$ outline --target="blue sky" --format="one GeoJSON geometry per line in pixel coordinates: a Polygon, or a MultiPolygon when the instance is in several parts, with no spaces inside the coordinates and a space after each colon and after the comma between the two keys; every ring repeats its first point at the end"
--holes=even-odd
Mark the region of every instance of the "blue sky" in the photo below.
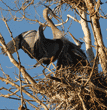
{"type": "MultiPolygon", "coordinates": [[[[28,21],[24,20],[20,22],[19,22],[12,20],[8,22],[8,24],[12,32],[13,36],[14,37],[15,37],[21,33],[25,31],[32,30],[38,30],[39,25],[38,23],[34,24],[30,24],[28,21]]],[[[15,78],[15,74],[16,72],[18,75],[18,70],[10,61],[8,57],[1,54],[0,55],[0,62],[1,66],[6,74],[8,74],[13,78],[15,78]]],[[[17,109],[19,107],[20,103],[20,101],[17,101],[5,98],[0,97],[0,109],[7,109],[5,108],[12,109],[17,109]]],[[[32,68],[32,64],[33,66],[36,62],[35,60],[30,58],[28,55],[21,50],[18,51],[20,56],[21,62],[22,65],[25,66],[26,69],[32,68]]],[[[84,35],[81,28],[80,24],[77,23],[72,20],[72,24],[69,30],[77,39],[85,37],[84,36],[84,35]]],[[[4,22],[1,20],[0,21],[0,32],[4,38],[6,43],[8,43],[11,39],[10,35],[6,27],[4,22]]],[[[101,31],[102,31],[103,39],[105,45],[107,48],[107,20],[103,19],[100,19],[101,31]]],[[[42,73],[43,68],[41,66],[34,69],[27,70],[27,71],[32,77],[38,74],[42,73]]],[[[50,38],[51,39],[53,38],[51,29],[48,27],[47,27],[44,32],[46,38],[50,38]]],[[[41,22],[45,22],[45,20],[43,19],[42,12],[45,7],[41,6],[42,7],[37,7],[37,11],[42,18],[42,19],[40,19],[41,22]]],[[[63,20],[66,20],[67,17],[66,16],[68,13],[73,16],[74,14],[74,12],[66,10],[68,11],[64,12],[63,13],[63,17],[62,15],[63,20]]],[[[35,18],[33,17],[36,16],[37,16],[39,20],[39,17],[36,15],[35,14],[35,12],[31,6],[31,9],[29,11],[30,14],[32,14],[31,18],[35,18]]],[[[70,24],[71,19],[67,22],[69,23],[64,24],[64,26],[65,32],[66,32],[70,24]]],[[[0,81],[0,88],[4,86],[9,88],[10,86],[9,84],[7,85],[3,82],[0,81]]],[[[102,5],[103,11],[104,9],[107,14],[107,4],[103,4],[105,5],[102,5]]],[[[4,17],[11,17],[7,14],[8,13],[4,11],[3,13],[4,17]]],[[[73,42],[72,38],[68,34],[67,38],[71,41],[73,42]]],[[[91,30],[92,40],[93,46],[94,44],[94,40],[93,35],[91,30]]],[[[12,7],[11,2],[10,2],[6,0],[6,3],[12,7]]],[[[82,48],[85,52],[85,46],[83,43],[82,48]]],[[[15,57],[13,58],[17,59],[16,53],[12,55],[15,57]]],[[[57,23],[57,21],[53,19],[51,20],[53,20],[56,25],[57,23]]],[[[6,8],[2,5],[0,3],[0,7],[6,8]]],[[[2,76],[2,72],[0,70],[0,76],[2,76]]],[[[16,14],[17,16],[21,16],[17,13],[16,14]]],[[[1,92],[5,94],[8,92],[1,92]]],[[[60,27],[57,28],[61,29],[60,27]]],[[[90,28],[90,23],[89,26],[90,28]]],[[[11,0],[13,1],[15,0],[11,0]]],[[[52,8],[54,8],[53,6],[52,8]]],[[[1,18],[1,14],[0,17],[1,18]]],[[[1,53],[1,49],[0,51],[1,53]]],[[[95,53],[95,50],[94,51],[95,53]]]]}

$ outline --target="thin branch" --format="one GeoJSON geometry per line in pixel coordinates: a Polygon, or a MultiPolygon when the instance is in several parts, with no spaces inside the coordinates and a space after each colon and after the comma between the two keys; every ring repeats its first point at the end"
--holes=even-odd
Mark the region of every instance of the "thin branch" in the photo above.
{"type": "Polygon", "coordinates": [[[18,88],[17,90],[13,92],[3,87],[1,88],[0,89],[0,90],[4,90],[3,89],[8,91],[12,93],[10,95],[9,93],[5,95],[1,94],[0,95],[1,96],[7,98],[11,96],[16,95],[18,97],[20,97],[16,94],[19,90],[18,88]]]}
{"type": "Polygon", "coordinates": [[[90,17],[94,16],[97,12],[98,13],[100,5],[100,0],[98,0],[96,5],[96,9],[92,14],[91,12],[90,17]]]}
{"type": "MultiPolygon", "coordinates": [[[[3,9],[1,10],[10,11],[19,11],[21,9],[15,10],[11,9],[4,1],[3,3],[3,0],[0,0],[1,1],[2,1],[3,4],[7,7],[9,7],[7,8],[11,10],[7,10],[3,9]]],[[[0,6],[0,8],[1,8],[1,7],[0,6]]]]}
{"type": "MultiPolygon", "coordinates": [[[[23,92],[35,101],[39,104],[43,106],[45,109],[46,110],[48,110],[47,106],[38,99],[32,95],[24,89],[22,87],[22,92],[23,92]]],[[[0,80],[8,83],[20,90],[20,86],[2,77],[0,77],[0,80]]]]}
{"type": "MultiPolygon", "coordinates": [[[[10,53],[7,47],[3,38],[1,34],[0,35],[0,43],[1,43],[3,48],[7,54],[11,62],[18,68],[19,68],[19,64],[13,57],[10,53]]],[[[36,83],[32,77],[26,72],[25,68],[21,65],[20,64],[20,69],[22,74],[26,81],[29,80],[31,83],[31,84],[35,85],[36,83]],[[28,80],[26,80],[26,79],[27,79],[28,80]]]]}
{"type": "Polygon", "coordinates": [[[79,23],[81,22],[72,16],[68,14],[67,13],[67,17],[68,17],[79,23]]]}
{"type": "Polygon", "coordinates": [[[80,97],[80,93],[78,93],[78,96],[82,104],[83,108],[83,110],[87,110],[85,106],[84,102],[81,96],[80,97]]]}
{"type": "Polygon", "coordinates": [[[62,101],[55,109],[55,110],[59,110],[62,105],[64,102],[62,101]]]}
{"type": "Polygon", "coordinates": [[[20,66],[21,64],[19,55],[17,50],[16,43],[14,39],[11,31],[7,23],[7,20],[4,18],[3,20],[9,32],[11,37],[14,44],[15,52],[16,52],[19,64],[19,74],[20,86],[21,99],[21,106],[23,106],[23,100],[22,87],[21,74],[20,70],[20,66]]]}
{"type": "MultiPolygon", "coordinates": [[[[3,87],[1,88],[0,89],[1,90],[5,90],[11,92],[11,94],[3,95],[2,93],[0,96],[3,97],[16,100],[20,100],[21,97],[20,96],[16,94],[19,90],[18,88],[15,92],[10,91],[10,90],[3,87]],[[14,95],[18,97],[19,98],[9,97],[11,96],[14,95]]],[[[31,103],[29,102],[36,102],[33,100],[28,100],[24,98],[24,102],[25,101],[33,107],[37,109],[38,110],[38,108],[34,105],[31,103]]]]}
{"type": "Polygon", "coordinates": [[[88,20],[83,18],[78,12],[75,8],[76,13],[85,21],[88,22],[92,22],[88,20]]]}
{"type": "Polygon", "coordinates": [[[34,3],[34,0],[32,0],[26,7],[25,4],[27,1],[23,3],[21,9],[23,9],[23,11],[27,8],[34,3]]]}
{"type": "Polygon", "coordinates": [[[98,47],[96,47],[96,55],[94,59],[93,67],[89,77],[87,80],[88,81],[84,84],[84,88],[90,80],[93,73],[96,65],[96,61],[98,56],[98,47]]]}
{"type": "Polygon", "coordinates": [[[68,22],[70,17],[67,15],[67,17],[66,21],[58,24],[55,24],[55,26],[59,26],[64,24],[68,22]]]}

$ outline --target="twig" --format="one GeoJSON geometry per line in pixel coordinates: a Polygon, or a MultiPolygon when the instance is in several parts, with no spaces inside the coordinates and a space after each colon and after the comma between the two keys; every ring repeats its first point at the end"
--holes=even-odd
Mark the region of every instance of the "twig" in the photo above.
{"type": "Polygon", "coordinates": [[[82,96],[81,98],[80,93],[78,93],[78,96],[82,104],[83,108],[83,110],[87,110],[83,101],[82,96]]]}
{"type": "Polygon", "coordinates": [[[68,22],[69,20],[69,16],[67,14],[67,18],[66,21],[58,24],[55,24],[55,26],[59,26],[64,24],[68,22]]]}
{"type": "MultiPolygon", "coordinates": [[[[100,0],[98,0],[96,6],[96,10],[92,13],[91,13],[90,17],[94,16],[99,10],[100,4],[100,0]]],[[[94,7],[93,8],[94,10],[94,7]]]]}
{"type": "MultiPolygon", "coordinates": [[[[0,43],[1,43],[3,48],[7,54],[11,62],[18,68],[19,68],[19,63],[16,61],[10,53],[7,47],[3,38],[1,34],[0,35],[0,43]]],[[[31,84],[35,86],[36,83],[32,77],[26,72],[25,68],[21,65],[20,66],[21,66],[20,69],[23,76],[28,83],[27,79],[28,80],[32,83],[31,84]]]]}
{"type": "Polygon", "coordinates": [[[94,59],[93,67],[89,77],[84,85],[84,88],[90,80],[95,68],[97,58],[98,54],[98,47],[96,47],[96,55],[94,59]]]}
{"type": "MultiPolygon", "coordinates": [[[[39,104],[43,106],[45,109],[46,110],[48,110],[47,106],[38,99],[28,92],[24,89],[22,87],[22,92],[23,92],[35,101],[39,104]]],[[[20,86],[14,83],[9,80],[6,79],[2,77],[0,77],[0,80],[6,82],[7,82],[13,86],[20,90],[20,86]]]]}
{"type": "Polygon", "coordinates": [[[67,13],[67,17],[68,17],[79,23],[81,22],[72,16],[68,14],[67,13]]]}
{"type": "Polygon", "coordinates": [[[62,106],[64,102],[62,101],[55,109],[55,110],[59,110],[61,106],[62,106]]]}
{"type": "Polygon", "coordinates": [[[12,39],[14,45],[15,51],[16,52],[19,64],[19,74],[20,86],[21,99],[21,106],[23,106],[23,100],[24,102],[23,98],[22,89],[21,91],[22,87],[21,74],[20,70],[20,66],[21,64],[19,55],[17,50],[16,43],[14,39],[11,31],[7,23],[7,20],[4,18],[3,20],[9,32],[12,39]]]}

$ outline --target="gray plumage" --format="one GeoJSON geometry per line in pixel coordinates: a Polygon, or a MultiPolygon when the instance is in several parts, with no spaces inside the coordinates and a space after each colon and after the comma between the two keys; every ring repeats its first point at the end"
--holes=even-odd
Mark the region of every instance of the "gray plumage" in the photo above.
{"type": "MultiPolygon", "coordinates": [[[[35,41],[36,43],[38,39],[37,36],[37,31],[35,30],[29,30],[31,31],[27,31],[22,33],[16,37],[14,38],[16,45],[16,46],[18,50],[23,48],[24,52],[25,51],[32,59],[34,55],[34,49],[35,41]],[[32,55],[33,56],[30,55],[31,53],[32,55]]],[[[15,49],[13,41],[11,40],[7,45],[8,48],[11,54],[13,54],[15,51],[15,49]]],[[[1,51],[6,55],[6,52],[5,54],[4,50],[1,51]]]]}

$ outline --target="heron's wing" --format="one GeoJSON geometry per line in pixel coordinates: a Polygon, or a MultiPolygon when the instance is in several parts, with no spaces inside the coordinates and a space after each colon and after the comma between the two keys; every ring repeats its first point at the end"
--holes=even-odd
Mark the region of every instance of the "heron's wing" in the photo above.
{"type": "Polygon", "coordinates": [[[86,55],[85,54],[82,50],[78,49],[80,50],[74,49],[72,49],[72,51],[76,56],[80,57],[85,60],[86,59],[87,59],[86,55]]]}
{"type": "MultiPolygon", "coordinates": [[[[16,44],[17,50],[21,48],[21,43],[22,35],[21,34],[19,35],[18,36],[14,38],[14,40],[16,44]]],[[[7,43],[7,47],[11,54],[13,54],[15,51],[15,47],[12,39],[11,41],[7,43]]],[[[3,55],[4,53],[7,57],[7,55],[3,48],[2,49],[3,55]]],[[[25,33],[25,32],[24,31],[24,33],[25,33]]]]}
{"type": "Polygon", "coordinates": [[[37,39],[37,34],[36,30],[32,30],[28,31],[26,33],[22,34],[22,38],[23,40],[21,42],[21,47],[27,54],[31,54],[34,55],[34,48],[36,41],[37,43],[38,37],[37,39]]]}
{"type": "MultiPolygon", "coordinates": [[[[32,53],[33,51],[32,52],[34,45],[35,41],[36,31],[34,30],[30,31],[27,31],[22,33],[16,37],[14,38],[16,45],[18,51],[21,47],[22,49],[26,52],[28,51],[25,51],[26,50],[27,50],[32,53]],[[23,48],[22,47],[24,47],[25,48],[25,50],[23,48]]],[[[12,40],[8,43],[7,44],[8,50],[9,50],[12,55],[15,51],[15,47],[13,41],[12,40]]],[[[5,54],[6,54],[4,50],[2,48],[2,52],[5,54]]]]}
{"type": "Polygon", "coordinates": [[[85,54],[82,49],[81,49],[77,46],[71,42],[69,41],[67,41],[65,45],[67,44],[68,46],[66,47],[70,49],[68,50],[71,51],[77,56],[81,57],[83,59],[87,59],[86,55],[85,54]]]}
{"type": "Polygon", "coordinates": [[[58,70],[61,66],[62,64],[62,67],[74,66],[78,63],[79,64],[86,65],[86,62],[87,58],[85,54],[81,49],[76,46],[75,45],[75,44],[68,42],[67,41],[64,45],[64,47],[63,51],[59,57],[57,63],[58,68],[59,66],[58,70]],[[80,63],[78,62],[81,61],[80,63]]]}

